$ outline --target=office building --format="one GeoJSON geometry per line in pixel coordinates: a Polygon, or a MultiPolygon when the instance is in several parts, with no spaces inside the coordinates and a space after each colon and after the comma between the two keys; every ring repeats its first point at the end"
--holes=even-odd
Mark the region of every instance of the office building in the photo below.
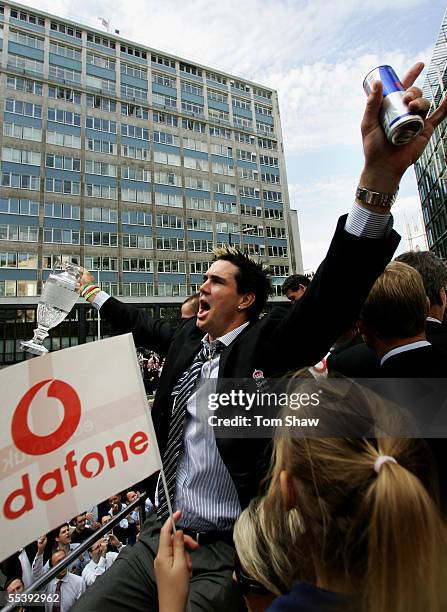
{"type": "MultiPolygon", "coordinates": [[[[277,93],[266,87],[64,19],[9,2],[0,3],[1,97],[0,307],[19,308],[24,323],[33,318],[42,283],[57,261],[71,260],[93,271],[105,291],[132,302],[156,305],[177,304],[200,287],[213,247],[230,243],[241,246],[270,266],[277,295],[284,278],[302,267],[298,232],[291,222],[277,93]]],[[[50,342],[53,349],[94,338],[74,331],[50,342]]],[[[0,351],[0,363],[18,359],[6,333],[0,351]]]]}
{"type": "MultiPolygon", "coordinates": [[[[429,249],[436,253],[440,258],[447,259],[447,183],[446,160],[446,130],[447,124],[444,120],[438,127],[426,149],[419,160],[415,165],[415,169],[429,249]]],[[[443,20],[423,87],[423,93],[431,102],[431,111],[438,106],[445,94],[447,86],[447,12],[443,20]]]]}

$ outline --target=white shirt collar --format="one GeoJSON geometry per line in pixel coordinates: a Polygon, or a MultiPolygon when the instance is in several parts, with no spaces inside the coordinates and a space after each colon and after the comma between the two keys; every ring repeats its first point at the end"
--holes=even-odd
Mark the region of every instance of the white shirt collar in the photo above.
{"type": "Polygon", "coordinates": [[[217,341],[222,342],[225,346],[229,346],[234,339],[249,325],[249,320],[238,327],[234,329],[220,337],[216,338],[215,340],[210,343],[208,333],[202,339],[202,343],[209,346],[213,347],[217,341]]]}
{"type": "Polygon", "coordinates": [[[380,365],[382,366],[386,360],[395,355],[415,349],[426,346],[432,346],[429,342],[425,340],[421,340],[397,347],[385,353],[381,360],[380,365]]]}
{"type": "Polygon", "coordinates": [[[442,324],[442,322],[440,320],[430,316],[428,316],[427,318],[426,316],[426,321],[434,322],[435,323],[442,324]]]}

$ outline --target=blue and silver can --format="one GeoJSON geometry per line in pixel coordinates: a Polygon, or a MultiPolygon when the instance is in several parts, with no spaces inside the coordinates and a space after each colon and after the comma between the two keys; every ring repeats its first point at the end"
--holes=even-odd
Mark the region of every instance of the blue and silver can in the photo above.
{"type": "Polygon", "coordinates": [[[422,131],[424,126],[424,120],[418,115],[411,112],[408,107],[403,101],[405,91],[403,86],[392,67],[387,65],[383,65],[372,70],[365,78],[363,84],[363,88],[368,96],[371,92],[374,81],[381,81],[383,89],[383,100],[380,112],[380,120],[387,137],[390,142],[395,145],[403,145],[408,143],[422,131]]]}

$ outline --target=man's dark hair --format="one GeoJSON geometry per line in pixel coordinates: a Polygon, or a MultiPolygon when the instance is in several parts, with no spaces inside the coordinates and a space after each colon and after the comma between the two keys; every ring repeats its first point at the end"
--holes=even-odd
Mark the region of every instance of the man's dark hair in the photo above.
{"type": "Polygon", "coordinates": [[[55,550],[54,550],[51,555],[49,559],[49,563],[50,567],[52,567],[54,566],[52,560],[53,555],[57,553],[62,552],[65,558],[65,556],[67,556],[64,550],[59,548],[55,550]]]}
{"type": "Polygon", "coordinates": [[[288,277],[284,282],[281,289],[283,295],[286,295],[289,290],[295,291],[299,289],[301,285],[305,287],[309,285],[311,281],[307,276],[299,274],[295,274],[288,277]]]}
{"type": "Polygon", "coordinates": [[[409,251],[398,256],[394,260],[405,263],[416,269],[420,274],[422,278],[426,294],[430,301],[431,305],[438,305],[442,306],[442,302],[439,293],[441,289],[447,287],[447,264],[433,253],[428,251],[409,251]]]}
{"type": "Polygon", "coordinates": [[[237,267],[238,271],[235,276],[238,292],[240,295],[251,292],[255,293],[255,301],[246,310],[249,320],[256,320],[266,305],[268,297],[272,292],[272,286],[270,277],[267,269],[261,263],[257,263],[237,247],[227,246],[222,248],[214,250],[213,262],[220,260],[228,261],[237,267]]]}
{"type": "Polygon", "coordinates": [[[4,585],[3,590],[6,591],[7,589],[14,581],[19,580],[20,580],[23,586],[24,586],[24,583],[22,577],[18,576],[13,576],[15,577],[10,578],[6,581],[4,585]]]}

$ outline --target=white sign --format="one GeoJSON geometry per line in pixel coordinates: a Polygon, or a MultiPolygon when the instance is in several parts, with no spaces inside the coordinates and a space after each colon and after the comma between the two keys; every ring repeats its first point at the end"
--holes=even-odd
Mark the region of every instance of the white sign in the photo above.
{"type": "Polygon", "coordinates": [[[132,335],[128,334],[52,353],[0,370],[0,524],[1,542],[0,559],[4,559],[22,547],[99,502],[136,483],[160,469],[160,457],[141,376],[132,335]]]}

